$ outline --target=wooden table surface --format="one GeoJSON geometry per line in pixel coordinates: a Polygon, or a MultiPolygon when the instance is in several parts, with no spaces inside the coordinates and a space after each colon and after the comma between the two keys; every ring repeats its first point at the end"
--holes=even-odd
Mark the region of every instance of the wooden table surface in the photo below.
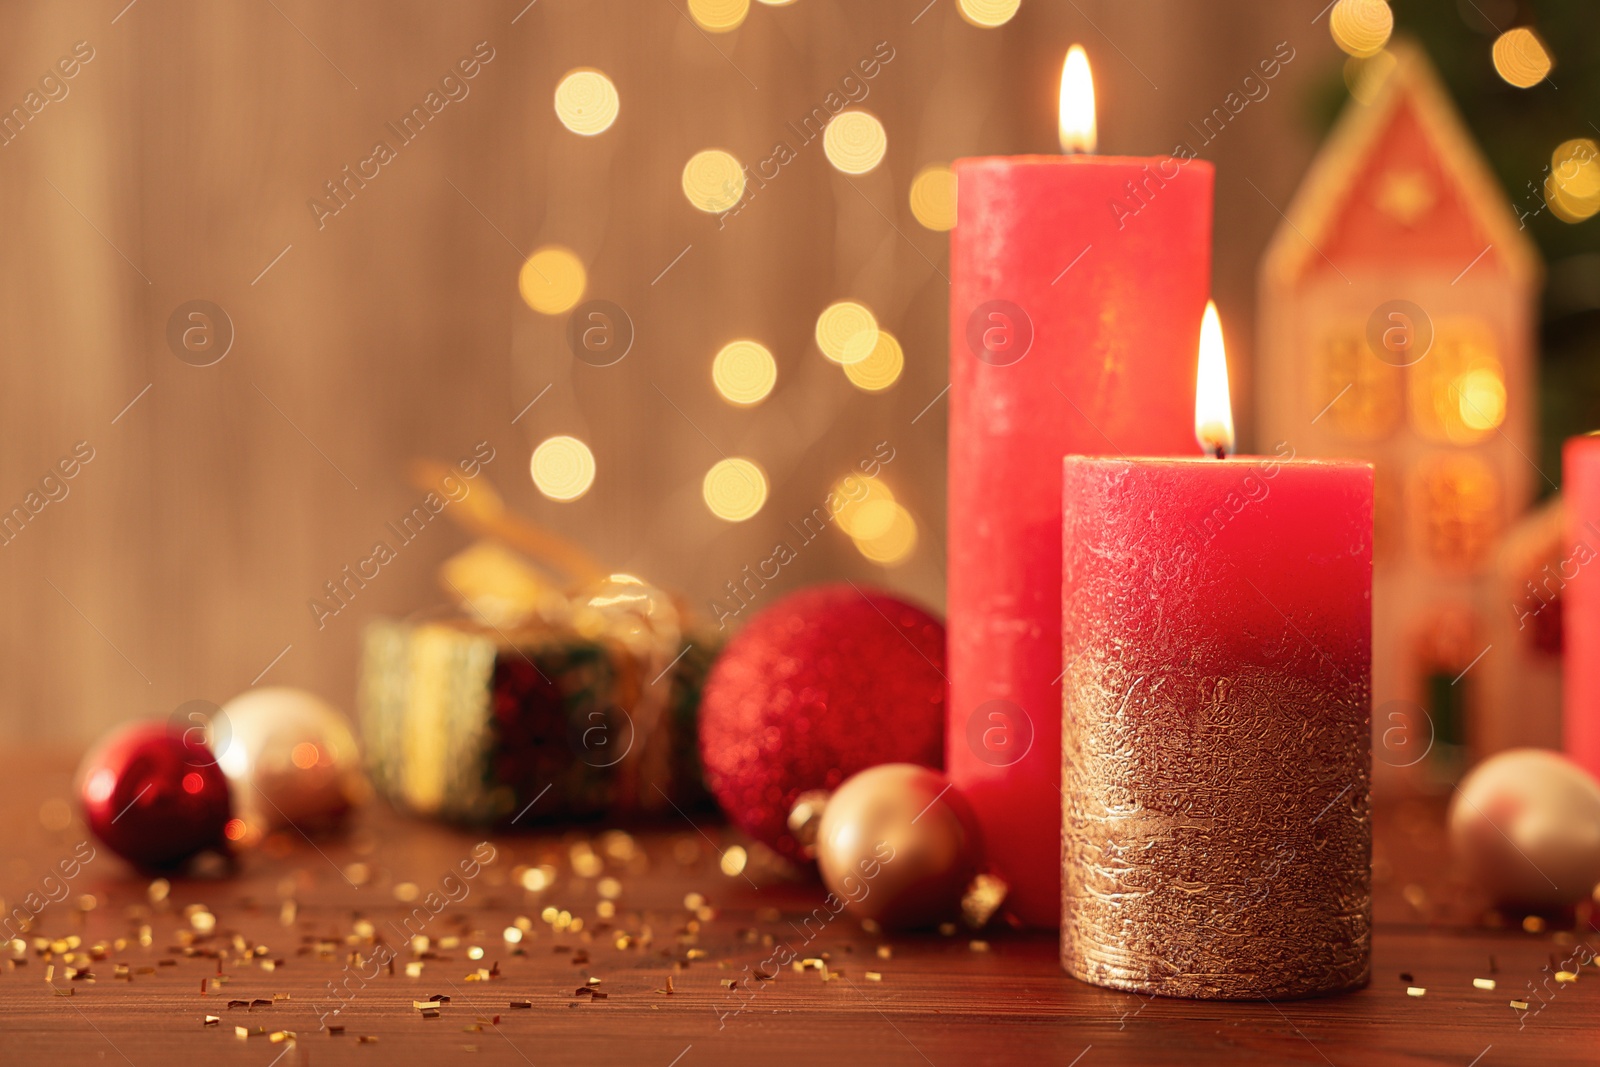
{"type": "MultiPolygon", "coordinates": [[[[1525,932],[1520,915],[1487,927],[1469,888],[1452,882],[1439,839],[1440,806],[1418,803],[1382,809],[1376,853],[1378,895],[1373,984],[1362,992],[1322,1000],[1216,1004],[1139,997],[1081,985],[1059,972],[1054,936],[1012,932],[874,935],[846,916],[802,929],[801,919],[823,904],[820,884],[781,873],[755,855],[742,875],[725,875],[719,853],[742,839],[710,818],[604,837],[604,828],[493,837],[494,861],[439,893],[431,916],[427,896],[479,846],[480,837],[369,808],[345,841],[276,838],[245,858],[235,877],[175,881],[155,904],[150,884],[102,847],[38,918],[30,937],[82,938],[80,953],[105,942],[105,958],[88,964],[94,979],[67,980],[67,962],[36,954],[0,964],[0,1064],[373,1064],[465,1062],[512,1065],[605,1064],[692,1067],[705,1064],[1076,1064],[1147,1063],[1478,1064],[1594,1062],[1600,970],[1585,966],[1575,984],[1552,979],[1588,930],[1525,932]],[[831,977],[784,968],[762,987],[749,977],[785,942],[803,957],[827,955],[831,977]],[[416,956],[397,930],[407,917],[432,940],[418,977],[405,973],[416,956]],[[373,964],[367,924],[396,953],[394,973],[373,964]],[[545,867],[551,883],[537,892],[524,888],[524,869],[545,867]],[[430,1019],[412,1005],[438,993],[452,998],[430,1019]],[[564,909],[582,929],[558,931],[545,917],[564,909]],[[504,937],[520,920],[530,929],[516,945],[504,937]],[[615,915],[600,915],[604,891],[615,895],[615,915]],[[593,977],[604,998],[576,994],[593,977]],[[1509,1001],[1526,996],[1533,1010],[1515,1011],[1509,1001]],[[1474,979],[1494,979],[1495,991],[1474,988],[1474,979]],[[751,993],[725,987],[747,979],[751,993]]],[[[0,895],[13,910],[86,838],[80,820],[68,811],[71,757],[14,752],[0,784],[0,895]]]]}

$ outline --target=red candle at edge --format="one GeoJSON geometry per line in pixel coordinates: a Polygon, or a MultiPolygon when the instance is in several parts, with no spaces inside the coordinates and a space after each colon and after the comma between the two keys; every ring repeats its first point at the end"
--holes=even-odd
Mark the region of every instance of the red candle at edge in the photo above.
{"type": "Polygon", "coordinates": [[[1600,577],[1588,573],[1600,551],[1600,435],[1568,438],[1563,449],[1563,473],[1566,533],[1561,570],[1565,584],[1561,589],[1564,673],[1563,744],[1567,755],[1590,773],[1600,778],[1600,654],[1600,577]]]}
{"type": "Polygon", "coordinates": [[[989,861],[1009,884],[1008,909],[1030,925],[1055,928],[1060,918],[1061,541],[1061,459],[1065,454],[1193,455],[1194,363],[1201,317],[1210,288],[1213,169],[1207,161],[1161,157],[1102,157],[1079,155],[958,160],[958,222],[952,234],[948,561],[949,679],[946,756],[949,779],[966,794],[982,826],[989,861]]]}

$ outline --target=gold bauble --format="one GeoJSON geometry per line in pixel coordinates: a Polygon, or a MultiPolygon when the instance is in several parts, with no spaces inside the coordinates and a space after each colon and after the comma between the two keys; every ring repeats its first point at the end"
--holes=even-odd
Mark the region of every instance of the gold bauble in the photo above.
{"type": "Polygon", "coordinates": [[[316,695],[286,686],[251,689],[227,702],[216,715],[211,732],[218,765],[229,781],[235,818],[227,833],[231,840],[250,845],[272,830],[291,828],[310,835],[339,828],[348,812],[366,799],[370,790],[361,769],[359,749],[343,715],[316,695]]]}
{"type": "Polygon", "coordinates": [[[976,822],[964,798],[938,772],[911,764],[900,763],[875,766],[848,779],[829,798],[817,829],[816,856],[824,883],[851,914],[887,927],[917,928],[960,917],[962,895],[977,873],[981,849],[976,822]]]}
{"type": "Polygon", "coordinates": [[[1600,878],[1600,783],[1578,765],[1555,752],[1533,749],[1513,749],[1496,754],[1473,769],[1460,783],[1449,810],[1448,827],[1453,851],[1480,887],[1497,903],[1535,908],[1568,905],[1588,899],[1600,878]]]}

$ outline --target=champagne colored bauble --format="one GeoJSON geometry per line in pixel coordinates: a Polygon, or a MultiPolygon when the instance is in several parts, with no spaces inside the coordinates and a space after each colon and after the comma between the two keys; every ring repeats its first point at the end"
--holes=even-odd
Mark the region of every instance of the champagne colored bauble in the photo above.
{"type": "Polygon", "coordinates": [[[743,830],[791,859],[803,856],[803,849],[787,828],[788,815],[797,797],[808,790],[836,788],[847,776],[882,762],[908,762],[936,768],[942,765],[944,730],[944,629],[940,621],[923,610],[875,589],[842,583],[809,588],[783,598],[759,614],[726,646],[709,675],[700,706],[700,749],[708,785],[731,820],[743,830]]]}
{"type": "Polygon", "coordinates": [[[962,896],[977,873],[982,854],[977,823],[964,798],[937,771],[901,762],[869,768],[849,779],[830,796],[817,829],[816,855],[823,881],[851,915],[897,929],[919,928],[960,917],[962,896]]]}
{"type": "Polygon", "coordinates": [[[306,691],[285,687],[250,689],[222,706],[212,736],[218,749],[217,762],[232,788],[235,811],[242,823],[232,834],[248,845],[273,830],[289,827],[311,834],[337,829],[351,809],[365,800],[370,790],[361,770],[358,746],[343,716],[327,702],[306,691]]]}
{"type": "Polygon", "coordinates": [[[77,774],[77,792],[89,830],[110,849],[142,870],[173,869],[208,848],[226,852],[225,828],[231,816],[228,785],[206,746],[162,722],[138,722],[115,730],[87,755],[77,774]]]}
{"type": "Polygon", "coordinates": [[[1552,751],[1517,748],[1497,754],[1477,766],[1462,780],[1450,807],[1448,823],[1452,848],[1471,876],[1499,904],[1541,907],[1569,905],[1588,899],[1600,879],[1600,783],[1573,762],[1552,751]]]}

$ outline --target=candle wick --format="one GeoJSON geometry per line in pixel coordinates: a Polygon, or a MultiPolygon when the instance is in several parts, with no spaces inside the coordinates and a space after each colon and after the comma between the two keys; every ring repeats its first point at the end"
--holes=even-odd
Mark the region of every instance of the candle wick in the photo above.
{"type": "Polygon", "coordinates": [[[1226,459],[1226,447],[1221,443],[1217,443],[1214,449],[1214,455],[1216,459],[1221,460],[1226,459]]]}

